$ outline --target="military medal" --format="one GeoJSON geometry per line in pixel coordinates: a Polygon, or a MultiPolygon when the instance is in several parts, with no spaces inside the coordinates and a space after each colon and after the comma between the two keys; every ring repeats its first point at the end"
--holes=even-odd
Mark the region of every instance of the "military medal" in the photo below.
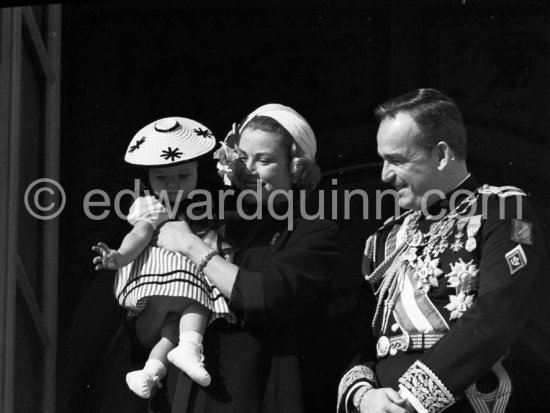
{"type": "Polygon", "coordinates": [[[472,260],[465,262],[461,258],[454,264],[450,264],[451,272],[445,276],[448,280],[448,286],[456,289],[456,295],[449,295],[450,303],[444,307],[451,312],[450,319],[458,319],[469,309],[474,305],[475,295],[472,293],[477,290],[479,285],[479,270],[476,264],[472,260]]]}
{"type": "Polygon", "coordinates": [[[474,237],[469,237],[466,242],[465,247],[465,249],[469,252],[471,252],[475,250],[477,246],[477,243],[474,237]]]}
{"type": "Polygon", "coordinates": [[[462,241],[459,239],[455,239],[455,241],[451,245],[450,247],[453,252],[458,252],[464,247],[462,241]]]}
{"type": "Polygon", "coordinates": [[[469,253],[475,250],[477,246],[477,243],[474,237],[480,229],[481,225],[481,215],[478,215],[471,217],[468,223],[466,231],[468,238],[466,242],[465,248],[469,253]]]}
{"type": "Polygon", "coordinates": [[[457,252],[461,251],[464,247],[462,240],[461,240],[464,234],[463,230],[467,222],[467,221],[463,220],[459,220],[457,224],[457,231],[454,235],[455,240],[454,241],[451,246],[451,250],[456,253],[457,252]]]}

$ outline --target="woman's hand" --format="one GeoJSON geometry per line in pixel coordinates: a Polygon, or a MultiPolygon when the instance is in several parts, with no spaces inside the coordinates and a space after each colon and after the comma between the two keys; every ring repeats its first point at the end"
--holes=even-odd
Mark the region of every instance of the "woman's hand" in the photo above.
{"type": "MultiPolygon", "coordinates": [[[[212,240],[208,239],[204,241],[192,232],[188,224],[184,221],[170,221],[161,226],[156,237],[156,245],[162,248],[183,254],[188,258],[197,266],[205,255],[209,253],[213,247],[211,247],[212,240]]],[[[231,293],[239,268],[218,255],[216,255],[209,260],[203,270],[210,280],[221,292],[226,298],[230,297],[231,293]]]]}
{"type": "Polygon", "coordinates": [[[193,243],[201,240],[191,231],[191,229],[187,222],[182,220],[183,221],[170,221],[161,226],[153,240],[153,243],[157,246],[172,251],[181,253],[185,255],[193,243]]]}
{"type": "Polygon", "coordinates": [[[379,389],[374,389],[370,390],[362,397],[359,409],[359,413],[409,413],[414,412],[414,409],[410,409],[409,403],[396,391],[391,388],[381,388],[379,389]]]}

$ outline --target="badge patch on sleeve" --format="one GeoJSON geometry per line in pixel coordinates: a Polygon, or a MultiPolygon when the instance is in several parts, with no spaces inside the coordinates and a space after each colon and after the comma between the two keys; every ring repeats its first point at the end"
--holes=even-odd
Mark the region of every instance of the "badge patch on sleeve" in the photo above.
{"type": "Polygon", "coordinates": [[[527,265],[527,259],[525,254],[521,245],[517,245],[517,246],[505,254],[505,258],[508,264],[510,271],[511,275],[515,274],[515,273],[523,268],[527,265]]]}
{"type": "Polygon", "coordinates": [[[513,218],[511,224],[511,240],[520,244],[529,245],[533,245],[532,223],[528,221],[513,218]]]}

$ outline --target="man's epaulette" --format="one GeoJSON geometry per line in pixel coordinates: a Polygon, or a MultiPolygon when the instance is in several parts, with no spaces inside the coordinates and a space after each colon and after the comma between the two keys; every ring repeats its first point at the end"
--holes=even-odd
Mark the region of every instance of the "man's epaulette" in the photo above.
{"type": "Polygon", "coordinates": [[[513,186],[491,186],[486,184],[477,190],[480,194],[491,195],[497,195],[500,197],[505,198],[509,196],[526,196],[525,192],[518,188],[513,186]]]}

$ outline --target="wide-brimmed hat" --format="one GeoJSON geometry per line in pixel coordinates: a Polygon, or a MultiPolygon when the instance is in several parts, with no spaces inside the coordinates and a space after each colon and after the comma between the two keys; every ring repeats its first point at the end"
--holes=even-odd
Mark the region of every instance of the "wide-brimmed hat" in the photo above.
{"type": "Polygon", "coordinates": [[[210,152],[216,144],[216,140],[211,131],[202,124],[191,119],[180,117],[167,117],[148,124],[135,135],[128,146],[124,160],[133,165],[149,167],[162,167],[190,161],[210,152]]]}

